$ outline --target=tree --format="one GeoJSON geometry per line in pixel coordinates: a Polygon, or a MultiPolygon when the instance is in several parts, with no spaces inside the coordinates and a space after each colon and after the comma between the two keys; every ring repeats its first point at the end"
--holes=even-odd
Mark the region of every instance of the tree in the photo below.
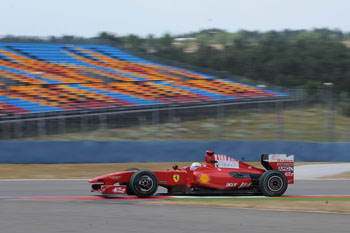
{"type": "Polygon", "coordinates": [[[125,43],[130,46],[135,47],[140,47],[142,44],[143,40],[136,35],[132,34],[128,35],[125,39],[125,43]]]}
{"type": "Polygon", "coordinates": [[[158,40],[158,44],[162,47],[170,47],[173,41],[173,38],[168,34],[166,34],[158,40]]]}

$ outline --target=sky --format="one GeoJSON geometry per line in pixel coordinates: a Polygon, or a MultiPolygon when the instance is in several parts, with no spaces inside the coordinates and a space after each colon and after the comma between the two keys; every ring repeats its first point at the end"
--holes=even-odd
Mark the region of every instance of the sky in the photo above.
{"type": "Polygon", "coordinates": [[[233,32],[243,29],[263,31],[273,30],[326,28],[333,29],[339,29],[345,32],[350,32],[350,0],[0,0],[0,36],[10,35],[25,36],[54,36],[71,35],[87,37],[92,37],[101,32],[107,32],[122,36],[130,34],[135,34],[143,37],[151,34],[158,36],[168,33],[175,35],[192,32],[210,28],[218,28],[233,32]]]}

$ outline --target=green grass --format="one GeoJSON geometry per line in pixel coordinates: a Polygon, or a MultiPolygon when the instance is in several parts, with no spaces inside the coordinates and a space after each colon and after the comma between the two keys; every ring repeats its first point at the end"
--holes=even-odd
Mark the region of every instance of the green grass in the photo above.
{"type": "Polygon", "coordinates": [[[350,213],[350,197],[272,197],[268,198],[264,197],[240,198],[217,198],[215,197],[211,198],[178,198],[165,200],[159,203],[170,205],[199,206],[225,207],[234,208],[246,208],[284,210],[309,211],[316,211],[340,213],[350,213]]]}
{"type": "MultiPolygon", "coordinates": [[[[350,118],[335,112],[334,113],[334,137],[330,140],[328,133],[328,112],[323,106],[315,106],[307,109],[293,108],[285,109],[281,112],[277,112],[273,109],[261,111],[252,109],[243,110],[235,109],[225,109],[224,115],[220,117],[214,117],[195,120],[184,120],[178,115],[176,122],[164,123],[157,125],[141,123],[134,126],[119,128],[109,128],[78,132],[45,136],[45,138],[35,137],[23,139],[27,140],[80,141],[82,140],[91,141],[200,141],[217,140],[240,141],[273,141],[277,140],[286,141],[298,141],[321,142],[329,141],[350,142],[350,118]]],[[[201,112],[197,112],[194,110],[193,114],[201,117],[201,112]]]]}

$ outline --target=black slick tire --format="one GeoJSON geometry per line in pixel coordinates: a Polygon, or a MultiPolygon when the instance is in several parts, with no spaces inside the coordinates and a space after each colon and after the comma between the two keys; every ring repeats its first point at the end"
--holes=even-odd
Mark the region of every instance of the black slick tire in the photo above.
{"type": "Polygon", "coordinates": [[[146,198],[151,196],[157,191],[158,185],[158,180],[156,175],[152,172],[148,170],[141,170],[136,172],[135,172],[130,179],[129,186],[132,192],[136,195],[141,198],[146,198]]]}
{"type": "Polygon", "coordinates": [[[129,168],[127,169],[123,170],[125,171],[139,171],[141,169],[135,168],[129,168]]]}
{"type": "MultiPolygon", "coordinates": [[[[132,190],[129,184],[130,183],[121,183],[121,185],[126,185],[126,191],[127,195],[135,195],[135,194],[132,190]]],[[[127,169],[123,170],[125,171],[138,171],[141,169],[135,168],[129,168],[127,169]]]]}
{"type": "Polygon", "coordinates": [[[280,196],[284,194],[287,189],[288,185],[288,181],[285,175],[282,173],[278,171],[274,170],[269,170],[260,176],[259,181],[259,188],[263,195],[268,196],[280,196]]]}

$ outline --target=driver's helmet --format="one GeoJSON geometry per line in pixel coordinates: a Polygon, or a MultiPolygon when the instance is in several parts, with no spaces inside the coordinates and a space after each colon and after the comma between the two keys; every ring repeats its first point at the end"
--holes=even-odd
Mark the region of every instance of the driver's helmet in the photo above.
{"type": "Polygon", "coordinates": [[[193,170],[197,168],[202,166],[201,163],[197,162],[195,162],[191,164],[190,169],[191,170],[193,170]]]}

